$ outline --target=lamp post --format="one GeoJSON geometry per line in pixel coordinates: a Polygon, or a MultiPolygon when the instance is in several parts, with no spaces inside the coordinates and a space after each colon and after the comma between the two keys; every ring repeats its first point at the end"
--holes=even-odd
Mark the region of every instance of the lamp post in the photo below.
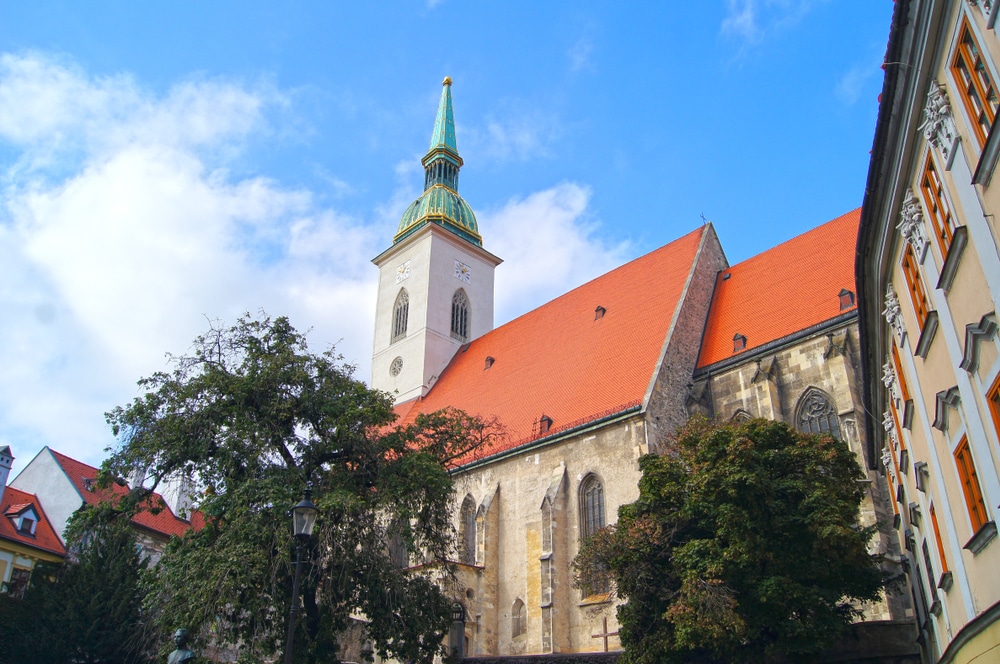
{"type": "Polygon", "coordinates": [[[303,499],[290,510],[293,520],[293,532],[296,542],[296,558],[289,623],[286,647],[285,664],[291,664],[293,653],[293,640],[298,609],[300,580],[303,547],[311,536],[318,512],[317,508],[311,501],[311,483],[307,483],[307,486],[303,493],[303,499]]]}

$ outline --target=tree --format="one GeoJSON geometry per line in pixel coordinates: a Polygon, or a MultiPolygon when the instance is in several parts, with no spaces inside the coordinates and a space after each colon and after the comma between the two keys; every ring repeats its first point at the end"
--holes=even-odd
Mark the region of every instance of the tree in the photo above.
{"type": "Polygon", "coordinates": [[[85,508],[92,513],[86,517],[74,516],[69,543],[76,557],[62,565],[39,564],[33,571],[27,591],[21,601],[0,595],[0,662],[7,664],[62,664],[66,662],[85,664],[138,664],[149,661],[141,607],[143,596],[142,581],[145,565],[140,556],[133,533],[124,519],[103,520],[98,515],[101,509],[85,508]],[[82,531],[72,528],[84,518],[89,522],[85,538],[82,531]]]}
{"type": "Polygon", "coordinates": [[[862,471],[849,447],[827,435],[805,435],[782,423],[764,420],[723,424],[695,418],[675,436],[665,455],[641,458],[640,499],[620,508],[618,523],[600,532],[585,546],[574,564],[581,582],[600,569],[609,572],[624,603],[618,607],[621,639],[626,651],[622,664],[665,662],[758,662],[773,654],[802,658],[826,648],[859,613],[858,603],[876,600],[886,585],[878,556],[869,555],[866,545],[874,531],[858,527],[859,506],[863,496],[862,471]]]}
{"type": "Polygon", "coordinates": [[[102,468],[101,482],[145,472],[147,481],[134,487],[120,509],[136,509],[164,480],[185,476],[202,488],[197,507],[205,525],[171,541],[160,560],[146,605],[164,636],[181,625],[218,644],[238,645],[243,657],[253,662],[282,651],[290,604],[294,549],[287,512],[311,481],[320,512],[303,570],[302,607],[295,647],[296,661],[317,661],[337,654],[337,638],[355,614],[367,617],[366,633],[379,653],[405,660],[426,660],[439,649],[448,627],[450,604],[440,588],[423,575],[407,573],[389,553],[391,539],[396,549],[446,560],[453,546],[449,464],[498,433],[496,427],[452,410],[419,417],[412,425],[397,426],[391,397],[359,383],[332,349],[318,355],[308,352],[306,341],[285,319],[261,317],[244,316],[231,328],[214,327],[195,340],[190,356],[172,357],[173,370],[139,381],[146,394],[107,414],[119,444],[102,468]]]}

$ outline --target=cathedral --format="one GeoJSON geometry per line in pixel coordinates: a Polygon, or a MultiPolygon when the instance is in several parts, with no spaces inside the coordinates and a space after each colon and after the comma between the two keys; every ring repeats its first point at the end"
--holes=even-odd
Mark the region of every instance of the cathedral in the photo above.
{"type": "MultiPolygon", "coordinates": [[[[850,445],[868,476],[862,524],[886,524],[870,545],[890,561],[900,561],[888,491],[866,432],[869,428],[862,402],[854,262],[861,211],[855,210],[736,265],[730,265],[710,222],[501,326],[493,328],[494,272],[503,261],[488,250],[472,209],[457,191],[462,161],[457,148],[450,79],[445,79],[425,166],[425,191],[404,213],[390,247],[373,259],[379,271],[371,386],[394,393],[401,422],[449,406],[501,423],[505,434],[455,469],[458,588],[455,599],[464,608],[464,654],[472,656],[619,651],[614,597],[606,586],[576,587],[571,566],[583,539],[615,520],[618,507],[638,498],[639,457],[662,449],[671,434],[694,413],[723,418],[767,418],[785,421],[806,432],[830,432],[850,445]]],[[[866,621],[905,620],[913,616],[909,601],[899,594],[865,607],[866,621]]]]}

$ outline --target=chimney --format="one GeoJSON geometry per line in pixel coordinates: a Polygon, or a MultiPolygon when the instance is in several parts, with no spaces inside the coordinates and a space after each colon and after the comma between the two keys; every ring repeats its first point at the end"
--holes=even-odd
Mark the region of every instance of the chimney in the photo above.
{"type": "Polygon", "coordinates": [[[14,458],[9,445],[5,445],[0,448],[0,502],[2,502],[14,458]]]}

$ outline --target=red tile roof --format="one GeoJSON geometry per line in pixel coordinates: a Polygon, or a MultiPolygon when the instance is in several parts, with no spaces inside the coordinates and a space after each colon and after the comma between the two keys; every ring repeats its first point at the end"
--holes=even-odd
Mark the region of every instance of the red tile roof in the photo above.
{"type": "Polygon", "coordinates": [[[497,454],[539,438],[642,405],[697,252],[708,227],[704,227],[581,286],[479,338],[458,351],[425,398],[397,406],[402,422],[411,421],[420,412],[431,412],[450,406],[487,419],[496,416],[507,429],[506,439],[476,454],[475,458],[497,454]],[[548,433],[539,431],[539,419],[544,415],[553,420],[548,433]],[[596,308],[604,307],[604,317],[597,317],[596,308]],[[493,364],[486,369],[487,357],[493,358],[493,364]]]}
{"type": "MultiPolygon", "coordinates": [[[[128,488],[113,483],[108,489],[98,489],[90,483],[97,477],[98,469],[50,449],[53,456],[62,468],[79,493],[88,504],[95,505],[103,501],[109,501],[115,496],[121,497],[128,493],[128,488]]],[[[186,521],[175,516],[158,493],[154,493],[148,501],[146,509],[162,508],[155,514],[150,511],[141,511],[133,517],[132,523],[167,537],[174,535],[181,536],[192,527],[203,528],[204,522],[200,513],[193,511],[191,521],[186,521]]]]}
{"type": "Polygon", "coordinates": [[[35,495],[7,486],[4,490],[3,498],[0,502],[0,510],[4,515],[0,520],[0,539],[12,541],[26,546],[62,556],[66,556],[66,551],[45,513],[40,502],[35,495]],[[28,507],[32,507],[37,514],[39,519],[35,526],[35,531],[34,535],[22,533],[16,527],[13,520],[8,516],[20,514],[28,507]]]}
{"type": "Polygon", "coordinates": [[[746,337],[744,353],[836,317],[857,307],[841,310],[839,294],[842,289],[857,293],[854,276],[855,248],[860,220],[859,208],[721,272],[718,277],[698,364],[700,368],[735,356],[733,338],[737,333],[746,337]]]}

